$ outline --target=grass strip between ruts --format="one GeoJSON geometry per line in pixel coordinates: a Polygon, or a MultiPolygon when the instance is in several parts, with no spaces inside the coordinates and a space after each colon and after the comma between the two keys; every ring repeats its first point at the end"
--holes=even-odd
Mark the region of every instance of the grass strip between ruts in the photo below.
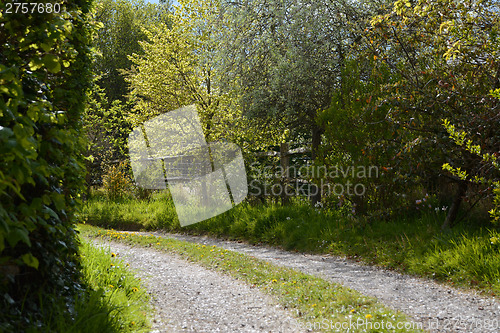
{"type": "Polygon", "coordinates": [[[373,298],[364,296],[357,292],[326,280],[291,269],[277,266],[253,257],[214,246],[208,246],[166,238],[128,232],[108,230],[86,225],[79,225],[79,229],[83,236],[123,242],[132,245],[137,245],[176,254],[183,258],[208,268],[223,272],[265,292],[275,297],[281,306],[291,311],[298,319],[295,325],[299,328],[330,332],[422,332],[422,325],[411,321],[406,315],[387,308],[373,298]]]}

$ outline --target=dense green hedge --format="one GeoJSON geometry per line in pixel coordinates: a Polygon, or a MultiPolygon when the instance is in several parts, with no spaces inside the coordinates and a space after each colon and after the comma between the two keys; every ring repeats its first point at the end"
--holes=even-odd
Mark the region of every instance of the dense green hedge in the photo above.
{"type": "Polygon", "coordinates": [[[36,326],[36,331],[42,331],[48,312],[63,300],[71,311],[71,300],[78,285],[78,274],[77,244],[74,227],[75,218],[74,211],[80,200],[79,196],[83,185],[83,164],[81,158],[81,142],[79,130],[79,121],[89,80],[89,56],[90,28],[86,16],[89,10],[90,0],[58,0],[64,11],[59,13],[38,13],[42,7],[37,8],[34,13],[7,13],[4,0],[0,4],[0,257],[0,331],[24,331],[36,326]]]}

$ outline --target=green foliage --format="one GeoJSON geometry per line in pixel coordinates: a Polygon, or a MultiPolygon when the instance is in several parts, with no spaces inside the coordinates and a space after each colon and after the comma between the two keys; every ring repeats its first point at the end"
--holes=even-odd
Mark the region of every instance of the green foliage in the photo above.
{"type": "Polygon", "coordinates": [[[107,172],[103,176],[103,188],[108,198],[112,200],[125,198],[131,194],[132,189],[133,185],[132,181],[126,171],[126,164],[122,162],[117,165],[115,164],[109,166],[107,172]]]}
{"type": "Polygon", "coordinates": [[[87,178],[88,186],[102,183],[102,177],[110,163],[123,160],[128,156],[127,144],[127,138],[131,128],[131,124],[126,118],[127,110],[128,106],[123,104],[119,99],[112,102],[106,97],[104,90],[95,83],[91,91],[84,111],[82,116],[83,126],[83,132],[86,137],[87,149],[86,156],[87,178]]]}
{"type": "MultiPolygon", "coordinates": [[[[443,168],[462,180],[467,180],[479,184],[489,186],[487,189],[492,191],[494,197],[493,202],[494,206],[489,212],[493,222],[497,224],[500,222],[500,163],[498,158],[500,152],[486,153],[482,153],[482,148],[480,145],[474,144],[470,138],[466,142],[467,133],[458,129],[445,118],[443,124],[450,136],[458,146],[462,147],[467,151],[481,158],[481,163],[487,171],[480,174],[470,175],[467,170],[463,170],[459,167],[453,167],[448,163],[443,164],[443,168]]],[[[492,96],[500,98],[500,88],[493,92],[492,91],[492,96]]]]}
{"type": "Polygon", "coordinates": [[[106,310],[101,316],[102,321],[108,324],[103,327],[97,326],[101,324],[96,320],[90,321],[91,327],[84,327],[85,322],[78,324],[76,322],[74,328],[81,332],[105,332],[104,328],[108,328],[107,332],[149,332],[148,314],[150,310],[148,295],[139,278],[136,278],[129,268],[129,264],[126,263],[115,254],[104,248],[98,248],[85,241],[84,241],[81,248],[81,255],[83,280],[92,292],[91,295],[95,294],[99,295],[99,301],[106,310]]]}
{"type": "Polygon", "coordinates": [[[380,62],[386,62],[390,68],[400,73],[402,78],[397,84],[386,89],[392,108],[390,115],[393,123],[399,124],[412,135],[408,139],[418,141],[409,154],[405,154],[405,158],[411,158],[413,165],[420,164],[416,173],[428,181],[442,176],[441,165],[447,162],[453,165],[462,165],[475,174],[481,172],[480,158],[476,155],[459,148],[451,142],[441,125],[443,118],[447,118],[455,125],[473,135],[472,140],[481,143],[486,151],[493,151],[498,144],[498,125],[493,121],[499,101],[489,96],[489,92],[496,84],[497,70],[499,65],[498,50],[499,44],[493,40],[498,28],[498,14],[495,10],[493,2],[480,0],[462,4],[449,0],[434,0],[432,1],[421,1],[409,7],[395,3],[394,13],[373,20],[374,52],[378,52],[380,62]],[[400,54],[396,59],[392,51],[388,51],[391,47],[400,54]],[[477,11],[477,15],[469,15],[471,10],[477,11]]]}
{"type": "Polygon", "coordinates": [[[156,4],[138,0],[131,1],[121,0],[98,0],[94,2],[94,19],[100,23],[93,41],[96,53],[93,63],[93,72],[98,75],[97,84],[104,89],[105,94],[110,101],[120,100],[123,104],[127,101],[126,96],[129,91],[129,85],[125,82],[122,70],[129,70],[132,64],[128,57],[135,53],[140,54],[142,50],[139,42],[147,39],[144,29],[161,22],[169,24],[168,15],[170,8],[170,2],[156,4]]]}
{"type": "MultiPolygon", "coordinates": [[[[494,239],[498,239],[499,233],[494,231],[483,232],[478,235],[457,235],[457,237],[450,239],[444,245],[438,246],[434,251],[429,251],[420,263],[413,263],[421,265],[421,269],[431,272],[438,278],[444,280],[450,279],[455,283],[475,285],[479,284],[482,288],[492,288],[497,294],[500,290],[498,283],[500,276],[500,259],[497,254],[499,249],[494,239]]],[[[436,244],[440,241],[436,238],[432,243],[436,244]]]]}
{"type": "Polygon", "coordinates": [[[401,163],[399,157],[402,132],[400,128],[391,126],[387,116],[391,106],[383,102],[384,97],[380,92],[381,87],[397,80],[394,74],[384,66],[375,67],[373,60],[366,57],[345,62],[342,87],[333,93],[331,106],[319,114],[317,121],[324,124],[325,130],[322,148],[322,161],[327,171],[323,178],[333,184],[360,184],[366,190],[362,196],[345,193],[339,198],[324,198],[338,205],[344,205],[349,200],[354,206],[354,212],[359,215],[367,214],[377,218],[390,216],[407,208],[412,198],[409,178],[395,172],[401,163]],[[352,167],[359,172],[345,172],[352,167]],[[366,170],[360,174],[360,170],[366,170]]]}
{"type": "Polygon", "coordinates": [[[79,205],[84,170],[81,157],[82,147],[79,124],[86,90],[89,85],[89,58],[90,26],[87,22],[86,16],[89,10],[89,1],[81,0],[61,3],[64,9],[62,13],[5,13],[5,2],[0,3],[0,43],[2,50],[0,57],[0,168],[0,306],[3,310],[0,315],[0,330],[22,331],[31,327],[43,328],[44,312],[57,311],[71,312],[73,306],[73,295],[78,288],[78,273],[77,244],[73,227],[75,221],[74,210],[79,205]]]}
{"type": "Polygon", "coordinates": [[[252,121],[243,116],[234,94],[222,91],[220,82],[225,75],[224,71],[218,70],[216,57],[220,50],[221,37],[219,31],[224,20],[217,14],[221,6],[218,1],[181,0],[173,13],[169,14],[168,19],[171,24],[160,23],[145,30],[147,39],[140,42],[142,51],[129,56],[134,68],[127,72],[127,81],[132,89],[131,94],[135,105],[128,119],[135,126],[157,115],[191,104],[196,104],[206,138],[209,142],[224,139],[237,144],[244,150],[256,149],[267,145],[279,135],[280,128],[276,128],[276,122],[252,121]]]}
{"type": "Polygon", "coordinates": [[[392,9],[373,17],[360,39],[364,42],[352,49],[351,55],[358,66],[359,72],[346,67],[344,87],[334,94],[332,108],[326,116],[332,127],[325,138],[334,143],[329,154],[334,156],[336,161],[344,159],[349,163],[366,163],[366,158],[359,158],[360,151],[384,172],[384,177],[369,183],[373,190],[367,201],[376,199],[381,192],[386,199],[378,203],[394,212],[403,203],[402,194],[409,198],[419,192],[435,194],[444,202],[455,196],[447,223],[455,218],[464,194],[481,198],[487,191],[479,187],[467,189],[467,183],[442,171],[444,162],[454,168],[461,167],[470,174],[490,177],[496,170],[485,168],[480,156],[453,143],[441,123],[446,118],[460,131],[464,131],[485,151],[493,155],[500,141],[497,121],[499,101],[488,94],[500,84],[498,80],[498,12],[493,1],[480,0],[463,3],[451,0],[422,0],[417,2],[396,1],[392,9]],[[352,87],[352,97],[344,93],[346,87],[352,87]],[[351,75],[360,83],[350,84],[351,75]],[[458,191],[452,194],[453,184],[457,185],[458,191]],[[351,137],[345,128],[354,129],[351,137]]]}
{"type": "Polygon", "coordinates": [[[236,91],[235,95],[242,107],[246,115],[264,119],[275,119],[284,124],[294,142],[312,142],[314,158],[318,147],[323,127],[316,122],[317,113],[329,106],[332,91],[339,85],[338,80],[345,54],[346,45],[350,44],[355,37],[348,28],[347,21],[357,15],[356,9],[350,7],[345,3],[291,0],[287,1],[246,1],[230,3],[222,9],[229,21],[221,28],[221,50],[218,54],[225,91],[236,91]]]}
{"type": "Polygon", "coordinates": [[[133,95],[138,97],[135,115],[135,124],[139,124],[153,116],[190,104],[194,101],[203,104],[208,100],[211,93],[201,86],[202,77],[198,75],[201,70],[197,65],[197,59],[194,51],[196,46],[192,44],[181,28],[177,24],[172,28],[165,24],[158,24],[147,31],[148,41],[140,42],[144,54],[134,54],[131,58],[134,68],[127,78],[131,85],[133,95]]]}
{"type": "Polygon", "coordinates": [[[155,229],[180,230],[180,226],[177,217],[172,199],[168,192],[161,192],[151,193],[149,200],[139,200],[132,197],[124,198],[114,201],[108,200],[106,193],[102,191],[95,191],[86,202],[82,210],[82,220],[89,224],[110,228],[130,230],[137,230],[144,229],[151,230],[155,229]]]}
{"type": "Polygon", "coordinates": [[[123,72],[130,69],[132,63],[128,57],[136,53],[141,55],[142,49],[138,42],[148,39],[144,29],[160,22],[169,23],[168,17],[169,3],[155,4],[147,3],[141,0],[136,1],[112,0],[100,0],[95,2],[92,15],[96,21],[93,42],[94,50],[92,66],[95,79],[83,116],[83,122],[84,132],[87,137],[88,148],[86,153],[88,174],[87,181],[89,186],[102,183],[101,177],[110,162],[126,159],[128,154],[126,141],[132,125],[126,116],[132,107],[127,96],[129,92],[129,84],[125,81],[123,72]]]}

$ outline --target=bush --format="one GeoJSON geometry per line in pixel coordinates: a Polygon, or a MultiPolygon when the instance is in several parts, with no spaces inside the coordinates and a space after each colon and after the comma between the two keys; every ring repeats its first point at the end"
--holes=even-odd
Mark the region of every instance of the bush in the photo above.
{"type": "Polygon", "coordinates": [[[126,166],[125,162],[121,162],[117,165],[113,164],[114,165],[109,166],[107,171],[103,178],[103,188],[108,198],[112,200],[125,198],[130,197],[133,186],[132,182],[129,176],[127,175],[125,167],[126,166]]]}

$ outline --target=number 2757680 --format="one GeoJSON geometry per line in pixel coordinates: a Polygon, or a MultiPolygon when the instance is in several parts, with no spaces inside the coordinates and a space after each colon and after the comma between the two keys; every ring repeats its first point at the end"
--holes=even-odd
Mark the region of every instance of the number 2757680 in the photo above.
{"type": "Polygon", "coordinates": [[[41,14],[46,13],[50,14],[51,13],[60,13],[63,9],[60,3],[40,3],[34,2],[30,3],[12,2],[7,2],[6,5],[5,14],[20,13],[25,14],[32,13],[30,14],[36,13],[41,14]]]}

